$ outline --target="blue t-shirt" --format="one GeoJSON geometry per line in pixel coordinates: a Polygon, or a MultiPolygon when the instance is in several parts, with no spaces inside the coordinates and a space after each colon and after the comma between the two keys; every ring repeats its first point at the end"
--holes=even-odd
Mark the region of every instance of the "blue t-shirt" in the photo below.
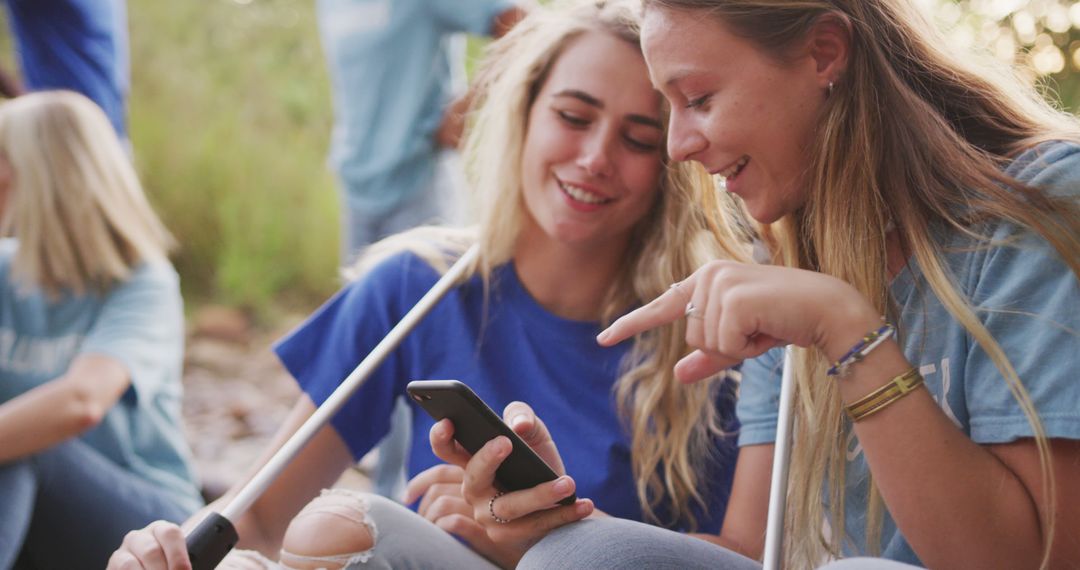
{"type": "Polygon", "coordinates": [[[509,0],[318,0],[317,9],[318,22],[332,86],[335,114],[329,161],[342,182],[351,209],[377,220],[432,182],[437,155],[434,136],[451,96],[451,68],[447,41],[456,33],[489,34],[495,17],[513,5],[509,0]]]}
{"type": "Polygon", "coordinates": [[[102,295],[65,293],[53,300],[38,290],[22,292],[12,280],[11,265],[18,245],[14,239],[0,240],[0,402],[5,402],[66,373],[73,359],[82,354],[102,354],[120,361],[130,374],[132,384],[96,427],[82,434],[79,438],[112,461],[169,493],[180,507],[191,512],[202,506],[181,425],[181,368],[183,352],[183,314],[177,274],[167,262],[147,263],[137,267],[129,279],[102,295]]]}
{"type": "MultiPolygon", "coordinates": [[[[958,232],[942,232],[946,260],[961,292],[974,304],[978,318],[1004,350],[1031,397],[1048,437],[1080,440],[1080,336],[1080,282],[1048,242],[1011,224],[997,222],[982,229],[998,244],[1014,238],[1019,241],[997,247],[972,248],[969,239],[958,232]]],[[[933,294],[914,260],[891,283],[891,294],[900,310],[900,341],[903,352],[925,378],[928,389],[954,423],[977,444],[998,444],[1033,436],[1030,425],[994,364],[933,294]]],[[[742,423],[739,445],[771,443],[775,440],[782,352],[775,350],[745,364],[737,414],[742,423]]],[[[1010,176],[1057,196],[1080,198],[1080,145],[1055,142],[1021,154],[1006,171],[1010,176]]],[[[849,435],[845,526],[851,541],[844,541],[845,555],[855,555],[850,546],[865,549],[865,518],[869,471],[854,432],[849,435]]],[[[919,566],[921,561],[887,515],[882,533],[881,556],[919,566]]]]}
{"type": "MultiPolygon", "coordinates": [[[[485,305],[482,281],[478,275],[448,293],[430,313],[351,398],[332,422],[356,458],[360,458],[388,432],[390,412],[409,381],[421,379],[456,379],[468,384],[497,414],[513,400],[528,402],[549,428],[569,474],[577,483],[577,495],[593,499],[599,509],[618,517],[641,521],[642,510],[635,490],[629,439],[618,417],[612,391],[630,342],[606,349],[595,342],[600,323],[565,320],[548,312],[527,293],[510,264],[493,272],[489,302],[485,305]]],[[[316,404],[320,404],[437,280],[439,276],[427,263],[410,253],[402,253],[380,264],[364,277],[348,286],[275,347],[282,362],[316,404]]],[[[709,482],[707,515],[696,512],[701,530],[717,532],[724,514],[733,471],[734,441],[717,441],[717,458],[702,477],[709,482]]],[[[410,477],[441,462],[432,452],[427,438],[434,420],[407,398],[413,409],[413,441],[406,466],[410,477]]],[[[733,390],[728,389],[718,402],[724,418],[733,418],[733,390]]]]}
{"type": "Polygon", "coordinates": [[[124,0],[6,0],[22,72],[28,89],[36,91],[59,89],[73,90],[86,96],[103,108],[121,139],[126,137],[126,122],[125,101],[128,88],[128,56],[126,7],[124,0]]]}

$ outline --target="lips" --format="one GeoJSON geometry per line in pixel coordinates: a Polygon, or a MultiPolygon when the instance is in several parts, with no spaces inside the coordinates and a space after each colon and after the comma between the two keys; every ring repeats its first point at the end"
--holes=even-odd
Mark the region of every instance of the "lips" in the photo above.
{"type": "Polygon", "coordinates": [[[742,157],[728,165],[711,173],[722,177],[726,179],[737,177],[750,161],[750,157],[744,154],[742,157]]]}
{"type": "Polygon", "coordinates": [[[557,179],[558,184],[563,193],[573,200],[590,205],[602,205],[610,202],[614,199],[607,197],[578,185],[557,179]]]}

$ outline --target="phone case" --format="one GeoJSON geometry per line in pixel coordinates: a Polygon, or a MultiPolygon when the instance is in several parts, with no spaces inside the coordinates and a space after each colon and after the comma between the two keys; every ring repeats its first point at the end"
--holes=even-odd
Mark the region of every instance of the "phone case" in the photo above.
{"type": "MultiPolygon", "coordinates": [[[[465,384],[455,380],[426,380],[409,382],[407,391],[412,399],[437,421],[448,417],[454,424],[454,438],[468,451],[474,454],[490,440],[500,435],[508,437],[512,443],[512,451],[496,471],[496,486],[505,491],[523,490],[557,478],[556,473],[503,422],[500,417],[465,384]]],[[[576,496],[572,495],[558,502],[563,505],[574,504],[576,496]]]]}

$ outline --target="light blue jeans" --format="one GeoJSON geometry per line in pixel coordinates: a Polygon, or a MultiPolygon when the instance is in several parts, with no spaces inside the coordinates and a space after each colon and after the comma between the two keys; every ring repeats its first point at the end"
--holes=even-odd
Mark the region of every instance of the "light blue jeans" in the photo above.
{"type": "Polygon", "coordinates": [[[0,465],[0,569],[104,568],[110,555],[121,543],[126,533],[160,519],[181,522],[191,514],[177,506],[174,500],[158,487],[131,473],[79,440],[71,440],[32,456],[0,465]]]}
{"type": "MultiPolygon", "coordinates": [[[[761,570],[760,563],[703,540],[646,524],[614,518],[601,518],[570,524],[555,530],[529,550],[518,566],[518,570],[560,568],[565,569],[589,568],[593,569],[644,568],[655,570],[761,570]]],[[[916,570],[913,566],[881,559],[860,558],[838,561],[821,568],[830,570],[916,570]]]]}

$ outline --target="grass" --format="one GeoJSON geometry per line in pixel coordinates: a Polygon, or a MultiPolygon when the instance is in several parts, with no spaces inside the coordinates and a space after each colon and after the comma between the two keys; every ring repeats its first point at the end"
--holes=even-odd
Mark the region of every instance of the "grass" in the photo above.
{"type": "MultiPolygon", "coordinates": [[[[159,0],[128,0],[132,71],[130,130],[137,166],[150,198],[182,246],[174,258],[190,306],[211,302],[246,307],[267,322],[283,311],[307,312],[337,288],[338,206],[333,177],[324,164],[333,119],[329,89],[312,3],[289,0],[201,0],[194,2],[163,2],[159,0]]],[[[1066,71],[1049,84],[1070,111],[1080,112],[1080,73],[1066,71]]],[[[0,33],[0,62],[12,70],[10,37],[0,33]]],[[[469,43],[470,59],[479,55],[481,42],[469,43]]]]}
{"type": "Polygon", "coordinates": [[[149,196],[182,246],[175,258],[188,299],[244,306],[267,318],[282,306],[306,310],[337,287],[338,234],[336,189],[325,162],[332,117],[329,89],[312,9],[308,4],[284,0],[179,2],[129,1],[132,58],[131,135],[139,170],[149,196]]]}

